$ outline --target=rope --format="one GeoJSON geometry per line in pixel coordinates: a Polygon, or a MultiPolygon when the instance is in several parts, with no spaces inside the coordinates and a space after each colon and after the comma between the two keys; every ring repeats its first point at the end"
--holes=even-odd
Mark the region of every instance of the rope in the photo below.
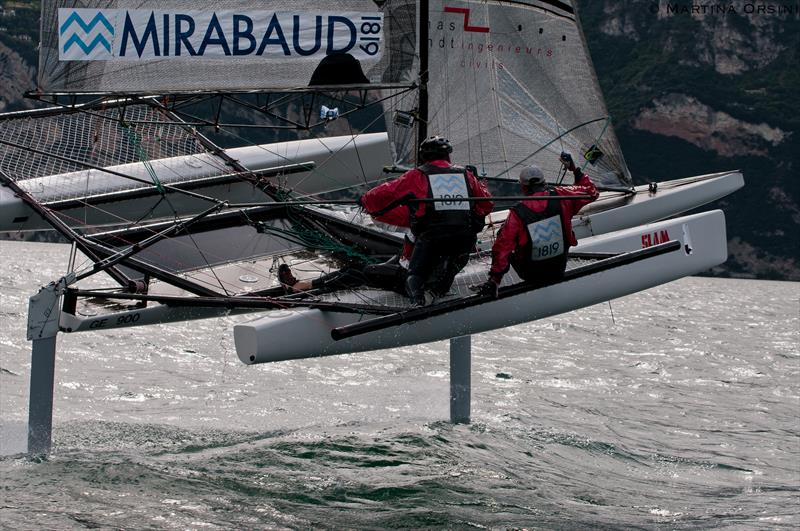
{"type": "Polygon", "coordinates": [[[130,127],[126,122],[122,121],[119,123],[124,133],[133,146],[137,157],[146,169],[158,191],[163,197],[165,194],[165,190],[150,162],[149,158],[141,145],[140,136],[134,131],[130,127]]]}
{"type": "MultiPolygon", "coordinates": [[[[336,240],[326,233],[316,228],[310,227],[306,217],[302,213],[301,209],[297,207],[289,207],[287,210],[287,217],[292,227],[292,231],[281,230],[283,233],[287,233],[297,237],[305,246],[314,249],[336,253],[343,254],[347,257],[363,263],[377,263],[377,260],[358,251],[356,247],[346,245],[336,240]]],[[[278,198],[283,199],[288,198],[288,194],[278,198]]]]}
{"type": "Polygon", "coordinates": [[[539,153],[564,136],[569,133],[584,126],[603,120],[609,120],[608,116],[587,121],[577,125],[565,131],[533,152],[516,163],[506,170],[493,177],[496,178],[508,173],[516,167],[521,165],[529,159],[539,153]]]}
{"type": "Polygon", "coordinates": [[[595,141],[595,145],[596,143],[597,145],[604,134],[609,125],[611,121],[611,116],[607,117],[607,118],[603,128],[598,136],[595,141]]]}

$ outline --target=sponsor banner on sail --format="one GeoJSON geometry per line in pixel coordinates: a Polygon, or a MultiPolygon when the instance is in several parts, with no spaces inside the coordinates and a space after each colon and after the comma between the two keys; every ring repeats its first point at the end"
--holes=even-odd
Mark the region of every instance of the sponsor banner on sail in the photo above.
{"type": "Polygon", "coordinates": [[[383,15],[380,11],[363,13],[239,11],[173,11],[109,9],[74,9],[62,8],[58,10],[59,56],[60,61],[99,61],[116,60],[143,61],[162,59],[186,61],[201,61],[205,59],[224,59],[234,61],[241,58],[256,57],[266,60],[282,61],[293,60],[317,61],[331,54],[349,54],[357,60],[380,59],[383,43],[383,15]]]}
{"type": "Polygon", "coordinates": [[[42,0],[42,25],[39,65],[38,90],[42,93],[179,93],[189,91],[259,91],[302,90],[310,86],[372,86],[406,87],[413,83],[412,59],[416,49],[413,38],[415,19],[409,16],[406,1],[345,0],[327,3],[316,0],[226,0],[212,3],[193,0],[87,0],[77,3],[72,0],[42,0]]]}

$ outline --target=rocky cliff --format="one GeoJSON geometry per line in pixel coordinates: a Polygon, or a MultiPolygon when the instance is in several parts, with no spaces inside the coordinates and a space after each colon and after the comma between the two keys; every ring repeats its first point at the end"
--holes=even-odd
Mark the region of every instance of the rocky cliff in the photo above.
{"type": "Polygon", "coordinates": [[[800,247],[795,233],[800,227],[800,185],[797,174],[800,167],[800,114],[796,110],[796,95],[800,80],[800,2],[694,2],[579,0],[580,15],[598,75],[627,160],[638,183],[737,168],[744,172],[747,187],[720,202],[728,218],[730,260],[713,273],[723,275],[800,280],[800,247]]]}
{"type": "Polygon", "coordinates": [[[40,1],[4,1],[0,0],[0,112],[24,109],[34,107],[36,103],[23,97],[23,92],[35,89],[36,48],[38,44],[40,1]]]}
{"type": "Polygon", "coordinates": [[[15,51],[0,41],[0,112],[33,107],[32,101],[22,98],[22,94],[35,86],[35,68],[29,64],[15,51]]]}

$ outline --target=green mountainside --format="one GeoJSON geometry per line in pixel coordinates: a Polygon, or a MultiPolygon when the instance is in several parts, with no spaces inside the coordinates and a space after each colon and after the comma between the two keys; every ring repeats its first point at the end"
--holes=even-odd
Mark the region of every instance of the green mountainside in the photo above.
{"type": "MultiPolygon", "coordinates": [[[[800,75],[800,5],[781,3],[726,2],[710,4],[645,0],[578,0],[583,27],[602,89],[627,161],[638,184],[733,169],[744,171],[746,187],[712,206],[726,209],[730,259],[711,273],[716,275],[755,278],[800,280],[800,239],[794,232],[800,229],[800,114],[796,106],[800,75]]],[[[21,97],[23,91],[35,88],[35,70],[39,25],[39,1],[0,1],[0,112],[32,107],[34,103],[21,97]]]]}
{"type": "Polygon", "coordinates": [[[800,114],[796,106],[800,74],[800,5],[770,4],[794,9],[789,12],[758,12],[757,4],[748,2],[703,3],[677,2],[579,0],[580,17],[603,92],[627,161],[637,184],[732,169],[743,170],[746,187],[714,205],[725,209],[728,227],[730,259],[713,273],[728,276],[800,280],[800,239],[795,233],[800,227],[800,114]]]}

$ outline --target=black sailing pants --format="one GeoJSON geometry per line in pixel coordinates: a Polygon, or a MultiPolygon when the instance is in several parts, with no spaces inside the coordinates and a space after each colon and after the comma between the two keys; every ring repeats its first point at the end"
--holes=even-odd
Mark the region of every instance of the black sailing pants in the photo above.
{"type": "MultiPolygon", "coordinates": [[[[412,285],[418,287],[426,287],[439,296],[446,294],[449,290],[457,274],[468,262],[470,253],[474,250],[477,239],[476,234],[468,230],[450,231],[440,229],[436,231],[426,231],[417,237],[410,261],[408,275],[415,278],[408,287],[411,291],[412,285]]],[[[420,293],[407,293],[412,299],[420,293]]]]}
{"type": "Polygon", "coordinates": [[[545,285],[557,283],[563,278],[567,263],[567,252],[558,257],[540,261],[522,260],[516,254],[512,256],[511,265],[520,278],[529,283],[535,285],[545,285]]]}
{"type": "Polygon", "coordinates": [[[403,294],[405,293],[406,270],[398,264],[371,264],[367,265],[347,267],[322,276],[312,281],[312,288],[328,291],[351,289],[365,285],[370,287],[394,291],[403,294]]]}

